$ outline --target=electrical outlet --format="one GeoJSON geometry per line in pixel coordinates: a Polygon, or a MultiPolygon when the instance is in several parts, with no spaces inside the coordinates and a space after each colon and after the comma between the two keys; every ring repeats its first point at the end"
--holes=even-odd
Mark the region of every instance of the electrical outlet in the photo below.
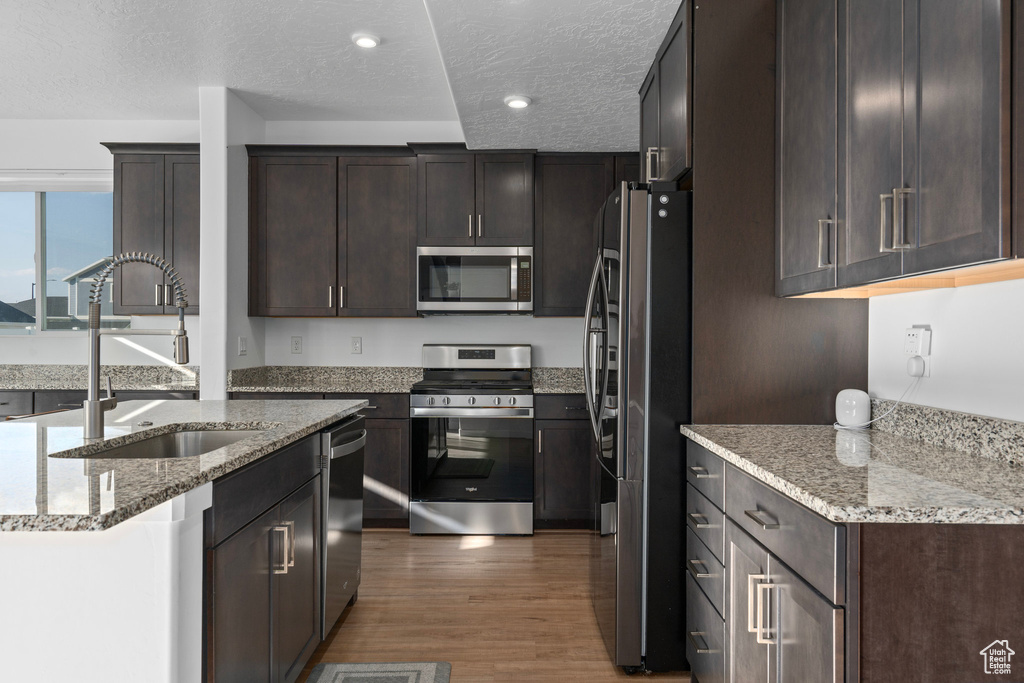
{"type": "Polygon", "coordinates": [[[351,337],[351,354],[362,354],[362,342],[361,337],[351,337]]]}
{"type": "Polygon", "coordinates": [[[291,336],[291,354],[302,354],[302,336],[291,336]]]}
{"type": "Polygon", "coordinates": [[[904,349],[906,355],[926,357],[930,355],[931,333],[930,329],[922,327],[907,328],[905,332],[904,349]]]}
{"type": "Polygon", "coordinates": [[[241,336],[238,339],[238,355],[243,356],[247,355],[247,337],[241,336]]]}

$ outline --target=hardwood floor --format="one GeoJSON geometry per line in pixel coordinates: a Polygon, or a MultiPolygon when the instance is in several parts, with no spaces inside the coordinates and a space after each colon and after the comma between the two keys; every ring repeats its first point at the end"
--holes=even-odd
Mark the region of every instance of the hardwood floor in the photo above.
{"type": "Polygon", "coordinates": [[[587,588],[588,538],[584,532],[538,532],[534,537],[410,536],[406,530],[377,530],[364,533],[362,581],[358,598],[313,655],[298,681],[303,682],[318,662],[446,661],[452,664],[452,683],[524,682],[537,683],[576,681],[656,680],[660,682],[688,683],[687,673],[628,676],[609,662],[591,607],[587,588]]]}

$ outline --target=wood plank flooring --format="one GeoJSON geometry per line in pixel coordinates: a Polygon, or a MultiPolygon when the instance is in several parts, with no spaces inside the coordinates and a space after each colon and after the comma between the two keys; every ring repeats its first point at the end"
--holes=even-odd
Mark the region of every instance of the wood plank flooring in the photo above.
{"type": "Polygon", "coordinates": [[[532,537],[410,536],[406,530],[377,530],[364,533],[362,582],[358,598],[314,654],[298,681],[303,683],[314,665],[325,662],[447,661],[452,664],[452,683],[526,682],[546,683],[656,680],[660,683],[687,683],[690,679],[686,673],[628,676],[610,663],[590,604],[587,585],[588,537],[584,532],[539,532],[532,537]]]}

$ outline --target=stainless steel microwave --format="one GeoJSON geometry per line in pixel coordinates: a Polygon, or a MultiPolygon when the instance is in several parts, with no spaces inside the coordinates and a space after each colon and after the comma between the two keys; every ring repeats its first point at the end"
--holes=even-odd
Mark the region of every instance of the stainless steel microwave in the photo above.
{"type": "Polygon", "coordinates": [[[531,313],[533,309],[532,289],[533,269],[533,247],[417,247],[417,311],[423,313],[531,313]]]}

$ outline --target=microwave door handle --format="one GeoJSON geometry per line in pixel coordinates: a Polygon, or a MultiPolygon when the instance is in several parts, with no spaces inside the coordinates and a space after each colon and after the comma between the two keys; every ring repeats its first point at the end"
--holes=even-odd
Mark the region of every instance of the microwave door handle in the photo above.
{"type": "Polygon", "coordinates": [[[513,256],[511,260],[510,275],[510,280],[511,302],[518,302],[518,256],[513,256]]]}

